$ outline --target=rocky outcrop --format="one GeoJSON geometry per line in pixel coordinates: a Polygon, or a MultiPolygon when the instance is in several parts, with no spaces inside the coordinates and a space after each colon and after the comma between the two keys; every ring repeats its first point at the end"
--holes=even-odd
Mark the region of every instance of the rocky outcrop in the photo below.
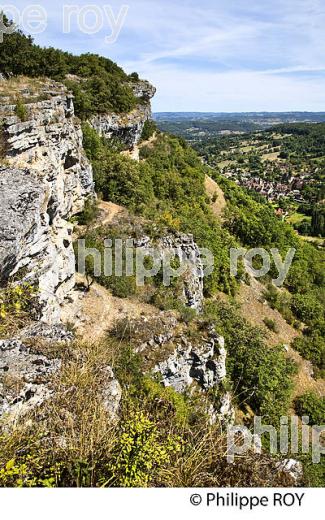
{"type": "Polygon", "coordinates": [[[227,375],[226,366],[227,352],[225,346],[224,338],[217,333],[212,325],[208,326],[202,322],[199,326],[200,333],[194,337],[189,332],[187,326],[177,320],[174,312],[169,311],[150,316],[141,316],[135,319],[129,318],[118,321],[114,333],[117,338],[132,342],[134,351],[141,356],[144,373],[153,374],[166,387],[172,387],[175,391],[180,393],[189,392],[198,394],[212,424],[216,422],[230,423],[234,422],[234,410],[231,393],[224,389],[227,375]]]}
{"type": "Polygon", "coordinates": [[[192,392],[197,386],[206,398],[206,409],[211,425],[218,421],[228,424],[233,423],[235,418],[234,409],[230,393],[223,390],[222,385],[226,378],[226,358],[227,354],[224,343],[224,338],[218,335],[212,327],[208,332],[208,338],[202,338],[200,343],[194,342],[184,337],[180,337],[180,342],[176,342],[176,348],[173,353],[164,361],[159,363],[154,369],[154,373],[160,373],[162,380],[162,384],[167,387],[171,386],[178,392],[182,393],[192,388],[192,392]],[[213,388],[219,396],[211,400],[207,397],[208,393],[213,388]]]}
{"type": "Polygon", "coordinates": [[[86,199],[94,194],[92,169],[83,151],[81,126],[75,117],[72,97],[62,86],[55,84],[45,84],[41,93],[45,100],[25,105],[26,121],[22,122],[14,113],[15,105],[2,106],[0,110],[7,146],[6,164],[0,171],[0,280],[8,280],[15,273],[20,272],[24,273],[23,278],[38,286],[42,320],[53,323],[60,321],[60,308],[66,296],[74,286],[75,260],[72,244],[72,226],[68,221],[73,215],[82,211],[86,199]]]}
{"type": "Polygon", "coordinates": [[[63,343],[68,344],[74,339],[73,333],[69,331],[61,324],[56,324],[50,326],[42,322],[35,322],[28,326],[18,333],[17,338],[21,340],[30,342],[31,340],[38,339],[47,344],[55,345],[59,343],[63,343]]]}
{"type": "Polygon", "coordinates": [[[198,345],[193,345],[186,337],[182,338],[181,343],[177,345],[174,353],[165,361],[159,364],[155,367],[154,371],[161,374],[163,386],[172,386],[177,392],[183,392],[195,381],[205,391],[217,386],[226,378],[226,351],[224,345],[224,338],[211,331],[208,338],[198,345]]]}
{"type": "Polygon", "coordinates": [[[132,89],[135,96],[143,103],[150,102],[150,101],[154,96],[156,92],[156,88],[147,81],[145,80],[139,80],[135,82],[130,84],[130,86],[132,89]]]}
{"type": "Polygon", "coordinates": [[[120,114],[112,112],[108,114],[99,114],[92,117],[89,122],[93,128],[108,139],[115,138],[119,139],[128,149],[132,149],[137,145],[140,140],[143,128],[145,123],[151,116],[151,109],[150,100],[154,95],[156,90],[151,84],[146,81],[138,81],[140,82],[130,84],[136,97],[139,98],[139,103],[132,112],[120,114]]]}
{"type": "Polygon", "coordinates": [[[52,377],[59,370],[61,362],[56,359],[50,359],[43,355],[39,355],[32,352],[25,344],[18,340],[9,340],[5,341],[0,341],[0,416],[8,412],[13,418],[26,413],[33,408],[42,404],[52,393],[49,385],[52,377]]]}

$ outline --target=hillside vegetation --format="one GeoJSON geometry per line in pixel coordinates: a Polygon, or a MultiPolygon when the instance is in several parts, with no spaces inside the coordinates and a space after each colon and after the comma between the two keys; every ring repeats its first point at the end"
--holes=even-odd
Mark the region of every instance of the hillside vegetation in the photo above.
{"type": "MultiPolygon", "coordinates": [[[[143,148],[141,152],[142,162],[136,163],[113,150],[87,126],[84,130],[84,146],[93,162],[97,189],[106,199],[126,206],[132,211],[154,222],[157,227],[151,227],[151,233],[174,232],[180,231],[193,233],[195,239],[200,246],[209,248],[214,252],[215,266],[213,274],[205,279],[205,295],[211,298],[220,291],[234,295],[244,274],[240,272],[237,279],[230,275],[229,264],[229,248],[240,245],[251,247],[277,248],[283,258],[290,248],[296,248],[296,253],[285,284],[286,292],[279,291],[270,283],[277,271],[273,262],[269,274],[265,279],[265,295],[271,306],[281,311],[288,322],[303,330],[303,336],[295,341],[295,348],[314,364],[321,374],[324,369],[324,271],[323,266],[324,254],[312,245],[304,242],[296,235],[290,226],[277,218],[271,205],[256,201],[235,185],[217,175],[216,178],[224,191],[228,204],[223,223],[213,215],[204,190],[205,175],[207,171],[191,148],[178,138],[161,134],[153,146],[143,148]]],[[[167,305],[174,307],[172,298],[167,305]]],[[[94,235],[90,235],[91,242],[93,246],[94,235]]]]}

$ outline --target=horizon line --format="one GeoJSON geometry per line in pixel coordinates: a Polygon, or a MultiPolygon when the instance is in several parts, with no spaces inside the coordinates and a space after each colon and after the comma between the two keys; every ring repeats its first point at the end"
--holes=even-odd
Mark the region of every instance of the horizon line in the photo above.
{"type": "Polygon", "coordinates": [[[185,111],[153,111],[152,114],[188,114],[192,113],[197,114],[324,114],[325,116],[325,111],[314,111],[300,110],[276,111],[278,110],[270,111],[262,111],[264,110],[256,111],[225,111],[221,112],[217,111],[208,111],[190,110],[185,111]]]}

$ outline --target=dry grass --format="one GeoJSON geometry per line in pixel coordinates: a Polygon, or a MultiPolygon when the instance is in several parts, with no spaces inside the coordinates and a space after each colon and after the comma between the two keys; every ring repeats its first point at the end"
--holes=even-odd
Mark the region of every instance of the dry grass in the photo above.
{"type": "MultiPolygon", "coordinates": [[[[251,451],[242,456],[236,456],[234,463],[229,463],[227,459],[228,448],[227,443],[227,435],[217,427],[212,427],[207,424],[205,428],[203,427],[197,432],[193,431],[186,439],[186,450],[177,457],[172,468],[161,472],[161,485],[168,487],[285,487],[294,485],[292,478],[286,474],[279,472],[276,467],[277,461],[266,454],[256,454],[251,451]]],[[[242,442],[238,439],[239,444],[242,442]]]]}
{"type": "Polygon", "coordinates": [[[9,374],[5,374],[3,377],[2,382],[3,388],[5,392],[12,393],[17,396],[21,391],[24,387],[25,383],[22,377],[20,377],[17,375],[9,374]]]}
{"type": "Polygon", "coordinates": [[[207,195],[211,198],[211,208],[215,216],[222,218],[223,213],[227,205],[225,197],[223,192],[217,183],[213,179],[206,175],[205,182],[205,187],[207,195]],[[214,199],[216,195],[216,201],[214,199]]]}
{"type": "Polygon", "coordinates": [[[0,317],[0,339],[5,339],[13,337],[25,327],[27,327],[32,321],[30,316],[28,312],[21,311],[18,313],[14,313],[8,314],[4,317],[0,317]]]}
{"type": "MultiPolygon", "coordinates": [[[[68,487],[98,487],[107,482],[114,482],[114,476],[110,472],[115,463],[119,447],[119,439],[124,426],[134,415],[134,410],[139,410],[157,426],[160,439],[179,438],[182,446],[182,451],[173,453],[169,464],[151,470],[150,486],[155,487],[252,486],[293,486],[291,479],[275,470],[276,460],[269,456],[250,453],[236,459],[234,464],[227,463],[227,435],[219,425],[210,426],[207,417],[201,413],[191,418],[191,423],[176,421],[175,401],[169,399],[166,393],[157,394],[144,393],[137,385],[139,374],[127,357],[120,358],[121,345],[113,340],[96,344],[77,343],[66,349],[62,364],[62,369],[52,382],[55,392],[54,397],[8,430],[8,424],[0,437],[0,469],[10,460],[27,459],[34,470],[42,475],[55,466],[59,468],[58,485],[68,487]],[[123,397],[119,422],[112,420],[103,405],[102,391],[105,386],[105,369],[108,365],[121,367],[118,372],[123,383],[123,397]]],[[[192,412],[200,403],[189,400],[188,407],[192,412]]]]}
{"type": "Polygon", "coordinates": [[[61,477],[71,486],[95,486],[98,482],[97,472],[101,463],[107,461],[115,443],[115,426],[103,404],[102,391],[105,387],[106,379],[105,368],[114,361],[114,347],[109,344],[88,345],[84,344],[76,344],[66,349],[60,373],[53,379],[51,384],[55,391],[54,397],[40,408],[23,417],[20,422],[10,429],[10,435],[3,438],[0,447],[0,465],[9,460],[17,457],[17,449],[30,453],[32,445],[43,439],[39,448],[49,467],[58,462],[64,469],[65,474],[61,477]]]}
{"type": "Polygon", "coordinates": [[[16,76],[0,82],[0,100],[6,104],[15,104],[17,99],[21,97],[26,104],[38,102],[50,98],[49,90],[61,92],[63,88],[60,84],[56,84],[44,78],[31,78],[23,76],[16,76]]]}

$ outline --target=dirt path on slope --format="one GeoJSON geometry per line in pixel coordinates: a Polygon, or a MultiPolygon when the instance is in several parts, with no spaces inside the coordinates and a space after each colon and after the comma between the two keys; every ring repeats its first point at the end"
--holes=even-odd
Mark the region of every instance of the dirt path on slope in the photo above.
{"type": "Polygon", "coordinates": [[[140,142],[138,146],[141,148],[146,146],[148,147],[152,147],[155,142],[156,142],[157,138],[157,132],[154,132],[154,133],[148,140],[140,142]]]}
{"type": "Polygon", "coordinates": [[[100,213],[97,219],[99,226],[111,224],[117,216],[122,216],[127,214],[127,210],[123,207],[114,203],[110,202],[101,201],[98,206],[100,213]]]}
{"type": "MultiPolygon", "coordinates": [[[[99,341],[104,338],[108,331],[112,330],[117,320],[127,317],[139,317],[142,315],[151,316],[159,313],[158,309],[150,305],[132,299],[115,297],[105,288],[94,282],[87,293],[76,288],[71,295],[70,302],[64,305],[62,313],[64,322],[74,324],[77,337],[85,341],[94,342],[99,341]]],[[[85,278],[78,274],[77,279],[78,284],[85,284],[85,278]]]]}
{"type": "Polygon", "coordinates": [[[205,183],[205,189],[208,196],[212,199],[216,195],[218,196],[214,202],[211,199],[211,208],[215,216],[222,219],[223,212],[226,206],[226,200],[223,192],[217,183],[210,177],[206,174],[205,183]]]}

